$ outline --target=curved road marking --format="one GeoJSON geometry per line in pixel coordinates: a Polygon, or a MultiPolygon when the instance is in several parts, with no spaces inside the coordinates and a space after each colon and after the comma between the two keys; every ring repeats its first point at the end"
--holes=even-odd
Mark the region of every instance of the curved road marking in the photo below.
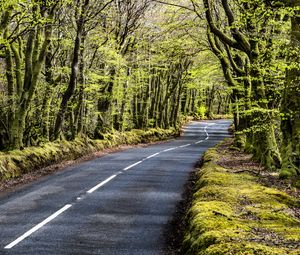
{"type": "Polygon", "coordinates": [[[183,148],[190,146],[192,144],[188,144],[184,145],[178,147],[183,148]]]}
{"type": "Polygon", "coordinates": [[[156,153],[147,157],[146,159],[149,159],[154,157],[160,154],[162,152],[157,152],[159,153],[156,153]]]}
{"type": "Polygon", "coordinates": [[[166,152],[174,150],[178,148],[179,147],[175,147],[171,148],[163,150],[163,152],[166,152]]]}
{"type": "Polygon", "coordinates": [[[143,162],[141,161],[139,161],[123,169],[125,171],[126,171],[139,164],[143,162]]]}
{"type": "MultiPolygon", "coordinates": [[[[10,249],[38,230],[51,221],[67,210],[72,206],[71,204],[67,204],[59,210],[34,227],[28,231],[11,243],[4,247],[6,249],[10,249]]],[[[188,144],[177,147],[170,148],[162,151],[149,156],[148,157],[129,166],[123,169],[123,171],[126,171],[132,168],[137,165],[141,164],[144,160],[152,158],[158,155],[163,152],[166,152],[174,150],[178,148],[182,148],[190,146],[192,144],[188,144]]],[[[91,194],[92,193],[122,173],[120,170],[119,172],[114,175],[113,175],[108,178],[87,191],[87,193],[91,194]]],[[[205,126],[204,130],[207,136],[204,140],[209,140],[209,135],[207,131],[208,126],[213,125],[216,123],[212,123],[206,126],[205,126]]],[[[198,144],[204,141],[202,139],[201,141],[195,142],[195,144],[198,144]]],[[[77,200],[81,200],[83,198],[79,197],[78,196],[77,200]]]]}

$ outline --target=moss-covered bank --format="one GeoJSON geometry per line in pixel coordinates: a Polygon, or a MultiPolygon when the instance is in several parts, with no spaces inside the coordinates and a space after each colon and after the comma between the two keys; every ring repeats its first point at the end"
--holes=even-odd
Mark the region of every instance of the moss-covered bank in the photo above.
{"type": "Polygon", "coordinates": [[[211,149],[204,155],[204,165],[200,170],[192,205],[187,215],[189,223],[183,246],[184,254],[195,255],[255,255],[275,255],[300,254],[300,238],[299,201],[294,197],[280,190],[262,185],[258,180],[259,177],[245,172],[239,171],[237,172],[220,166],[224,155],[215,149],[211,149]]]}
{"type": "Polygon", "coordinates": [[[0,180],[14,178],[47,166],[67,160],[72,160],[104,149],[116,147],[120,145],[133,145],[135,144],[153,142],[163,140],[179,135],[179,131],[174,129],[150,129],[148,130],[134,130],[127,132],[109,134],[105,135],[103,140],[92,140],[86,137],[78,138],[73,141],[59,141],[47,143],[39,147],[29,147],[22,150],[17,150],[6,152],[0,152],[0,180]]]}

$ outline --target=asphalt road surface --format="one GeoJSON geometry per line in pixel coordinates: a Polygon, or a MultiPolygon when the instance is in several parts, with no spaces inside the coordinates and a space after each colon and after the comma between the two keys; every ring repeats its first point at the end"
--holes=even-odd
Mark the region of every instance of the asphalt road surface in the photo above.
{"type": "Polygon", "coordinates": [[[225,138],[229,136],[227,130],[231,121],[219,120],[201,122],[193,122],[186,126],[183,136],[177,139],[167,142],[144,147],[133,148],[121,152],[113,153],[97,159],[79,164],[30,184],[1,198],[0,203],[0,254],[27,255],[41,255],[45,254],[62,255],[66,254],[71,255],[97,254],[106,255],[159,255],[165,253],[165,239],[163,234],[169,220],[171,220],[177,204],[181,199],[184,185],[195,164],[206,150],[225,138]]]}

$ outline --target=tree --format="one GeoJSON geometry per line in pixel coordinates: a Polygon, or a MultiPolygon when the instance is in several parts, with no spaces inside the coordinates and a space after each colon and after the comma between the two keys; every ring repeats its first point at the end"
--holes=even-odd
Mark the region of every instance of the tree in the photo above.
{"type": "Polygon", "coordinates": [[[6,68],[7,88],[10,101],[10,106],[8,123],[9,135],[9,146],[13,149],[23,147],[23,138],[25,127],[25,121],[37,84],[46,52],[51,39],[52,31],[52,25],[54,13],[58,3],[55,1],[50,1],[46,3],[36,1],[32,1],[28,7],[28,12],[30,15],[28,18],[24,17],[20,11],[19,13],[17,4],[11,5],[5,15],[5,20],[16,20],[9,26],[7,25],[3,33],[6,68]],[[24,72],[22,76],[22,66],[24,63],[24,72]],[[28,25],[22,26],[24,21],[28,25]],[[23,44],[24,46],[24,55],[23,52],[23,44]]]}
{"type": "Polygon", "coordinates": [[[93,139],[102,139],[105,132],[129,130],[135,128],[146,129],[150,127],[178,128],[181,122],[187,115],[200,116],[203,109],[208,109],[207,116],[226,108],[224,103],[216,103],[217,95],[223,102],[227,94],[217,93],[216,88],[224,87],[224,80],[218,73],[220,66],[214,56],[207,54],[208,46],[204,36],[199,36],[198,29],[204,22],[195,22],[195,13],[180,10],[176,7],[158,5],[152,1],[118,0],[94,1],[90,0],[62,1],[42,1],[38,0],[24,1],[15,0],[1,3],[0,78],[0,149],[17,149],[26,146],[35,146],[56,139],[74,139],[87,136],[93,139]]]}
{"type": "Polygon", "coordinates": [[[300,175],[300,99],[300,90],[299,86],[300,82],[299,78],[300,76],[300,70],[299,66],[300,60],[300,14],[299,9],[300,5],[300,1],[290,1],[290,3],[286,6],[294,8],[291,14],[290,12],[291,30],[291,37],[288,55],[289,64],[286,73],[286,79],[282,99],[281,110],[282,116],[281,125],[281,129],[283,136],[283,148],[282,152],[283,156],[282,172],[282,176],[288,176],[297,174],[300,175]]]}
{"type": "MultiPolygon", "coordinates": [[[[95,14],[95,10],[88,9],[90,6],[90,0],[81,0],[77,2],[75,10],[76,35],[74,45],[73,52],[73,56],[71,66],[71,72],[67,89],[66,90],[63,95],[58,114],[56,120],[54,134],[55,140],[60,136],[63,123],[64,122],[65,114],[68,102],[73,94],[76,87],[78,76],[79,69],[78,67],[80,59],[79,60],[80,55],[80,47],[84,48],[84,42],[87,35],[87,31],[85,27],[87,26],[87,22],[91,21],[92,18],[100,14],[112,1],[105,3],[101,1],[101,5],[96,5],[97,9],[95,14]]],[[[91,25],[94,29],[95,24],[91,25]]],[[[81,55],[84,55],[82,50],[81,55]]],[[[84,71],[82,67],[82,72],[84,71]]]]}

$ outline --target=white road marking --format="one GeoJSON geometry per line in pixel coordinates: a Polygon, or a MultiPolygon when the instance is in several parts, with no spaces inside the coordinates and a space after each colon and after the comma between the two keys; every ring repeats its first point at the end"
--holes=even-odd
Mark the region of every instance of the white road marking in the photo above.
{"type": "Polygon", "coordinates": [[[32,234],[54,219],[62,213],[68,209],[72,206],[71,204],[67,204],[59,210],[50,216],[40,223],[34,227],[32,228],[14,241],[9,244],[8,245],[3,248],[5,249],[10,249],[12,248],[19,243],[32,234]]]}
{"type": "Polygon", "coordinates": [[[166,152],[171,151],[176,149],[178,147],[173,147],[175,148],[170,148],[163,151],[164,152],[166,152]]]}
{"type": "Polygon", "coordinates": [[[156,153],[147,157],[147,159],[153,158],[154,157],[160,154],[160,152],[156,153]]]}
{"type": "Polygon", "coordinates": [[[185,144],[187,145],[178,146],[181,148],[187,147],[191,145],[192,144],[185,144]]]}
{"type": "Polygon", "coordinates": [[[118,175],[113,175],[111,176],[105,180],[94,187],[87,191],[87,193],[90,193],[88,194],[92,193],[102,186],[104,185],[116,177],[118,175]]]}
{"type": "MultiPolygon", "coordinates": [[[[209,139],[209,135],[207,131],[208,126],[207,125],[204,129],[205,132],[207,137],[204,139],[207,140],[209,139]]],[[[210,123],[212,124],[208,124],[210,125],[214,125],[216,123],[210,123]]]]}
{"type": "MultiPolygon", "coordinates": [[[[54,219],[67,210],[72,206],[71,204],[67,204],[59,210],[34,227],[28,231],[11,243],[4,247],[6,249],[10,249],[25,239],[54,219]]],[[[94,187],[87,191],[87,193],[92,193],[122,173],[120,170],[117,174],[111,176],[105,180],[94,187]]],[[[163,150],[162,152],[167,152],[170,151],[174,150],[178,148],[182,148],[190,146],[192,144],[187,144],[177,147],[175,147],[163,150]]],[[[142,160],[137,162],[123,169],[124,171],[128,170],[141,163],[145,160],[145,159],[142,160]]],[[[209,135],[207,131],[207,125],[204,129],[204,130],[207,136],[204,140],[209,140],[209,135]]],[[[147,157],[146,160],[154,157],[160,154],[161,152],[159,152],[154,154],[147,157]]],[[[202,140],[195,142],[195,144],[198,144],[204,141],[202,140]]],[[[211,124],[205,123],[210,126],[216,124],[214,123],[209,123],[211,124]]],[[[82,198],[77,196],[77,200],[81,200],[82,198]]]]}
{"type": "Polygon", "coordinates": [[[139,161],[123,169],[125,171],[126,171],[141,163],[143,162],[141,161],[139,161]]]}

